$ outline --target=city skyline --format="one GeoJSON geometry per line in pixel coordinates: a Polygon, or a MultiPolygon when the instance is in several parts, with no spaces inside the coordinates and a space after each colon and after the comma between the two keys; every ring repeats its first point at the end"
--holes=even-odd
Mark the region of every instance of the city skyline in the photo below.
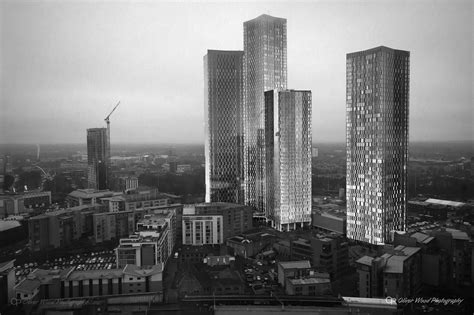
{"type": "Polygon", "coordinates": [[[269,4],[149,3],[136,4],[100,3],[34,3],[5,1],[0,4],[2,20],[1,91],[1,116],[0,143],[85,143],[84,129],[103,126],[102,121],[117,100],[121,100],[123,105],[112,118],[114,126],[111,138],[111,143],[204,143],[204,122],[202,108],[202,57],[208,48],[242,50],[242,22],[263,14],[286,17],[288,24],[288,86],[313,90],[313,142],[343,142],[345,135],[345,53],[379,46],[398,47],[411,51],[411,72],[410,141],[427,141],[472,140],[471,84],[472,80],[471,53],[471,3],[467,1],[439,2],[434,4],[412,3],[408,6],[389,1],[357,3],[287,3],[269,4]],[[357,13],[367,14],[369,22],[354,22],[348,18],[357,13]],[[166,33],[176,34],[176,40],[162,35],[166,33]]]}

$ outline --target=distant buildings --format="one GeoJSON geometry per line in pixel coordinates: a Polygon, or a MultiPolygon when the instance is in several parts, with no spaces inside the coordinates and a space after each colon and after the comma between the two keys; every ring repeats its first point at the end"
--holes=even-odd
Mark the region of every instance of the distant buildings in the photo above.
{"type": "Polygon", "coordinates": [[[244,51],[228,51],[208,50],[208,54],[204,56],[205,114],[205,148],[206,170],[206,202],[220,202],[243,203],[243,119],[243,86],[244,82],[243,67],[244,51]]]}
{"type": "Polygon", "coordinates": [[[404,231],[407,199],[408,125],[409,83],[409,52],[382,47],[348,54],[346,63],[347,79],[346,101],[347,107],[346,131],[347,147],[347,177],[346,181],[347,201],[347,234],[348,238],[373,244],[386,244],[391,230],[404,231]]]}
{"type": "Polygon", "coordinates": [[[420,293],[422,281],[422,264],[421,249],[417,247],[408,247],[400,245],[392,249],[388,249],[385,254],[375,258],[367,256],[360,258],[356,262],[359,279],[358,284],[360,297],[383,297],[387,296],[396,297],[415,297],[420,293]]]}
{"type": "Polygon", "coordinates": [[[138,188],[139,184],[138,182],[138,178],[135,176],[123,176],[118,178],[118,190],[124,192],[128,191],[132,191],[138,188]]]}
{"type": "Polygon", "coordinates": [[[91,205],[100,204],[100,200],[103,198],[121,195],[123,194],[120,192],[115,192],[108,190],[101,190],[101,191],[94,189],[77,189],[68,194],[65,199],[68,206],[71,207],[86,205],[91,205]]]}
{"type": "Polygon", "coordinates": [[[266,217],[272,221],[275,228],[281,231],[293,230],[297,227],[309,226],[311,222],[312,193],[311,138],[311,91],[305,91],[288,90],[280,91],[274,90],[265,92],[264,116],[265,146],[265,175],[264,200],[266,217]]]}
{"type": "Polygon", "coordinates": [[[87,144],[88,166],[88,188],[99,190],[110,189],[110,142],[107,128],[91,128],[87,130],[87,144]]]}
{"type": "Polygon", "coordinates": [[[5,218],[12,215],[15,216],[26,213],[30,213],[37,209],[41,209],[46,208],[51,205],[51,192],[47,191],[25,191],[27,192],[13,193],[8,193],[0,194],[0,219],[5,218]]]}
{"type": "Polygon", "coordinates": [[[264,91],[287,88],[287,34],[286,19],[273,17],[268,15],[263,15],[244,23],[244,73],[245,77],[244,86],[244,146],[244,185],[245,203],[254,207],[261,212],[267,213],[271,206],[266,198],[270,192],[268,190],[271,184],[267,175],[269,171],[266,164],[265,121],[265,106],[264,91]]]}

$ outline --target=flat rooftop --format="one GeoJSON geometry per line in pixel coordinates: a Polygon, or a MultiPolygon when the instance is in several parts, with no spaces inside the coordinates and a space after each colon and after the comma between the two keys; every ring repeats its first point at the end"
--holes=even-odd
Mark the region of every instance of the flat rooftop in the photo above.
{"type": "Polygon", "coordinates": [[[278,264],[282,266],[282,268],[287,269],[302,269],[311,268],[311,265],[309,261],[307,260],[304,260],[300,261],[291,261],[279,262],[278,264]]]}

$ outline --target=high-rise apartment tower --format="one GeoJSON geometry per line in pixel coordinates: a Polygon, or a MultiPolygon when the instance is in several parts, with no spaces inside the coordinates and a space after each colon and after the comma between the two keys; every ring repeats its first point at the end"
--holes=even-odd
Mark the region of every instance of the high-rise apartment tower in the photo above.
{"type": "Polygon", "coordinates": [[[274,227],[281,231],[293,230],[311,223],[312,174],[311,155],[312,140],[311,119],[312,104],[310,91],[283,90],[265,91],[265,140],[266,148],[265,157],[266,173],[265,202],[267,206],[265,216],[272,221],[274,227]]]}
{"type": "Polygon", "coordinates": [[[87,143],[88,165],[88,187],[99,190],[109,189],[110,155],[110,148],[109,137],[107,128],[91,128],[87,130],[87,143]]]}
{"type": "Polygon", "coordinates": [[[243,122],[243,51],[227,51],[209,50],[204,57],[205,141],[205,160],[206,202],[220,202],[243,203],[243,122]]]}
{"type": "Polygon", "coordinates": [[[268,15],[263,15],[244,23],[244,123],[244,194],[245,204],[255,207],[259,211],[265,213],[269,211],[266,197],[268,190],[266,158],[265,129],[265,109],[264,92],[275,89],[287,89],[287,36],[286,19],[273,17],[268,15]]]}
{"type": "Polygon", "coordinates": [[[382,47],[348,54],[346,62],[347,72],[346,108],[347,112],[346,121],[347,175],[346,179],[347,199],[347,237],[356,240],[373,244],[384,244],[388,242],[390,230],[405,230],[406,222],[408,143],[409,75],[409,52],[382,47]]]}

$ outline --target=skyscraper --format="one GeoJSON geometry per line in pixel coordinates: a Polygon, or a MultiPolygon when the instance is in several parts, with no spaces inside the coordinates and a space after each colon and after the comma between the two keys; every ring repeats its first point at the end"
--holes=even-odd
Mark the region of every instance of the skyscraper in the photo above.
{"type": "Polygon", "coordinates": [[[99,190],[107,189],[109,188],[110,156],[110,146],[107,128],[91,128],[87,130],[87,142],[88,164],[88,187],[99,190]]]}
{"type": "Polygon", "coordinates": [[[311,113],[312,109],[311,92],[307,91],[286,90],[282,91],[273,90],[265,92],[265,141],[266,147],[265,158],[266,172],[265,203],[267,207],[264,215],[273,222],[273,226],[279,230],[293,230],[311,222],[312,171],[311,158],[312,137],[311,126],[311,113]]]}
{"type": "Polygon", "coordinates": [[[242,186],[243,176],[243,165],[242,161],[243,147],[243,51],[228,51],[208,50],[208,54],[204,56],[204,84],[205,106],[205,152],[206,174],[206,202],[220,202],[243,203],[243,190],[242,186]]]}
{"type": "Polygon", "coordinates": [[[348,238],[373,244],[383,244],[388,242],[390,230],[405,230],[408,148],[409,63],[409,52],[382,47],[348,54],[346,63],[347,77],[346,103],[347,115],[346,123],[347,167],[346,189],[347,193],[347,234],[348,238]]]}
{"type": "Polygon", "coordinates": [[[265,113],[264,104],[264,91],[287,88],[287,40],[286,19],[262,15],[244,23],[244,127],[244,194],[246,204],[255,207],[262,212],[267,212],[268,207],[266,198],[268,186],[266,175],[267,174],[265,153],[266,153],[264,117],[265,113]]]}

